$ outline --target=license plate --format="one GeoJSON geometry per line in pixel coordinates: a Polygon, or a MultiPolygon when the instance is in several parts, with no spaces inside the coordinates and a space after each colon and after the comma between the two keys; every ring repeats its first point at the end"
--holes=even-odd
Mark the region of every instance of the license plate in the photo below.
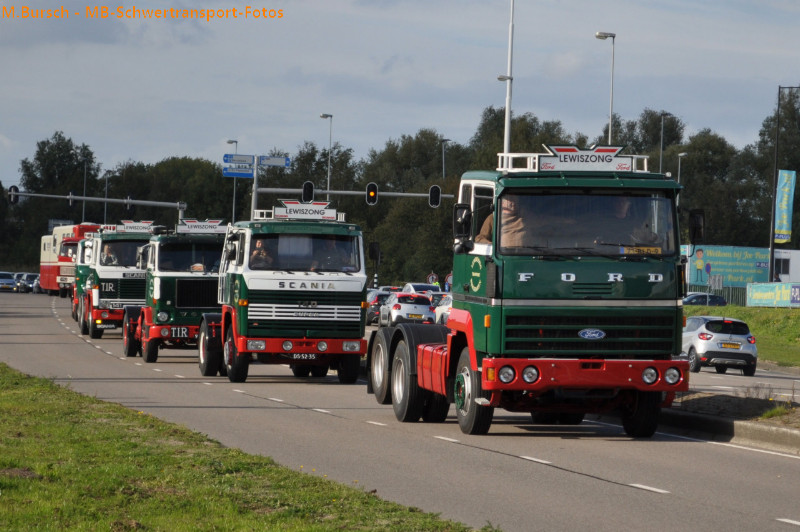
{"type": "Polygon", "coordinates": [[[662,249],[658,247],[647,247],[638,246],[634,247],[621,247],[621,254],[632,255],[643,255],[660,254],[662,253],[662,249]]]}
{"type": "Polygon", "coordinates": [[[172,338],[189,338],[189,331],[188,327],[170,327],[170,333],[172,338]]]}
{"type": "Polygon", "coordinates": [[[289,357],[294,360],[316,360],[317,356],[316,354],[312,353],[293,353],[289,355],[289,357]]]}
{"type": "Polygon", "coordinates": [[[422,317],[422,315],[420,314],[410,314],[409,313],[408,318],[415,319],[421,319],[422,317]]]}
{"type": "Polygon", "coordinates": [[[738,349],[740,348],[740,344],[736,343],[726,342],[722,342],[719,346],[723,348],[738,349]]]}

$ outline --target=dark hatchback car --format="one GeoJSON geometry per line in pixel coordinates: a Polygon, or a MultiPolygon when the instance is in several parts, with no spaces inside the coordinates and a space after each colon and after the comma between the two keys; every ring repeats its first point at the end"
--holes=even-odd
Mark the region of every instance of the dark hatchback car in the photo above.
{"type": "Polygon", "coordinates": [[[702,294],[692,294],[683,299],[683,304],[686,305],[721,306],[726,306],[727,302],[724,297],[717,295],[700,293],[702,294]]]}
{"type": "Polygon", "coordinates": [[[365,324],[368,325],[378,322],[381,307],[391,293],[387,291],[370,291],[368,294],[368,301],[367,299],[368,307],[366,313],[365,324]]]}

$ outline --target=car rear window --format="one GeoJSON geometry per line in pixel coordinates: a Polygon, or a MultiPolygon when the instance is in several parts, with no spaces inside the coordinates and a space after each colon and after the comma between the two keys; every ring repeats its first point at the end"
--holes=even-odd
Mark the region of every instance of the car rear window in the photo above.
{"type": "Polygon", "coordinates": [[[711,321],[706,323],[706,328],[709,332],[721,334],[726,334],[745,335],[749,334],[749,328],[745,323],[741,322],[717,321],[711,321]]]}
{"type": "Polygon", "coordinates": [[[411,296],[406,296],[398,297],[398,302],[408,304],[422,305],[426,305],[430,306],[431,302],[427,297],[423,296],[409,295],[411,296]]]}

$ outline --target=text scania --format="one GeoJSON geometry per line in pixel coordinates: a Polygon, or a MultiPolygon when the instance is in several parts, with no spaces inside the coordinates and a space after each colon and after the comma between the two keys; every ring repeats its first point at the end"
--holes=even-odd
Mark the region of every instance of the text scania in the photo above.
{"type": "Polygon", "coordinates": [[[335,288],[334,283],[330,282],[309,282],[287,281],[280,281],[277,286],[282,289],[294,289],[307,290],[311,289],[330,290],[334,290],[335,288]]]}
{"type": "Polygon", "coordinates": [[[605,163],[611,163],[613,159],[613,155],[609,154],[558,154],[559,162],[597,163],[600,162],[605,163]]]}

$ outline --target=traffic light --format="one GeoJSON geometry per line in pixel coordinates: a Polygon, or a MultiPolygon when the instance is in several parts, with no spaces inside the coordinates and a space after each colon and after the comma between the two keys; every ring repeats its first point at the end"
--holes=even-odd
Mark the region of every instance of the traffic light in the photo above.
{"type": "Polygon", "coordinates": [[[302,190],[301,203],[308,203],[313,202],[314,196],[314,184],[310,181],[305,181],[302,186],[302,190]]]}
{"type": "Polygon", "coordinates": [[[366,203],[369,205],[375,205],[378,200],[378,185],[374,182],[369,182],[366,188],[366,203]]]}
{"type": "Polygon", "coordinates": [[[429,190],[429,203],[430,207],[435,208],[439,208],[441,201],[441,188],[437,185],[432,185],[429,190]]]}
{"type": "Polygon", "coordinates": [[[8,195],[8,199],[9,203],[13,205],[18,203],[19,199],[19,198],[18,194],[19,190],[17,186],[10,186],[9,188],[8,195]]]}

